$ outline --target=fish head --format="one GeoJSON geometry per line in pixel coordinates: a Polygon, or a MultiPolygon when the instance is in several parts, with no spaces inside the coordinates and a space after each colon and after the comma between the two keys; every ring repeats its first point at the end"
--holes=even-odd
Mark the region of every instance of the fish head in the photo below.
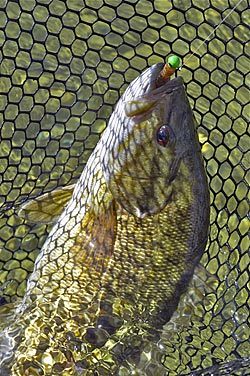
{"type": "Polygon", "coordinates": [[[190,182],[192,178],[193,161],[200,149],[196,131],[195,121],[186,95],[182,78],[178,77],[167,81],[157,88],[157,80],[164,64],[156,64],[145,71],[129,85],[119,101],[111,117],[108,125],[101,139],[101,165],[106,182],[115,200],[128,212],[141,218],[157,213],[165,207],[176,189],[178,189],[177,178],[180,174],[181,168],[182,182],[185,185],[185,179],[190,182]]]}

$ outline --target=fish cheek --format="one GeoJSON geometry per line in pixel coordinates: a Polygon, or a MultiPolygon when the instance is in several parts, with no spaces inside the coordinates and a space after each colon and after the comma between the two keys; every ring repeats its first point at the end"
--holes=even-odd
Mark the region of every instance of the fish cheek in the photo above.
{"type": "Polygon", "coordinates": [[[174,159],[174,152],[168,148],[161,150],[151,137],[150,146],[144,144],[144,148],[141,149],[141,153],[127,161],[123,169],[120,164],[120,171],[114,173],[107,183],[114,199],[129,213],[140,218],[155,214],[161,211],[169,201],[172,193],[172,184],[169,183],[174,159]]]}
{"type": "Polygon", "coordinates": [[[126,175],[117,180],[110,182],[110,189],[114,198],[124,210],[133,215],[140,218],[143,218],[147,216],[156,214],[162,210],[170,200],[172,192],[172,185],[167,185],[166,182],[165,177],[158,177],[152,180],[143,180],[126,175]]]}

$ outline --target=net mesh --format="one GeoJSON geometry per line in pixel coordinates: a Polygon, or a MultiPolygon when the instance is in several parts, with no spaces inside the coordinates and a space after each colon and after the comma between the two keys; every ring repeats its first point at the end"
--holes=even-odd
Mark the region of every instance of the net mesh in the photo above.
{"type": "MultiPolygon", "coordinates": [[[[237,1],[194,0],[190,1],[104,0],[66,1],[52,0],[8,1],[0,0],[0,43],[1,47],[0,108],[0,280],[1,304],[14,303],[24,295],[28,276],[32,272],[35,260],[51,228],[50,224],[33,224],[20,218],[18,211],[22,203],[56,188],[76,183],[118,100],[130,82],[149,66],[164,61],[169,54],[178,54],[187,64],[178,74],[183,77],[190,102],[199,125],[198,131],[210,184],[211,210],[209,244],[202,260],[207,272],[215,276],[212,288],[207,288],[204,296],[197,304],[188,325],[176,329],[174,319],[165,326],[164,355],[162,359],[166,375],[249,375],[249,298],[250,294],[249,275],[249,128],[249,5],[246,0],[242,0],[232,12],[237,1]],[[202,42],[231,10],[224,22],[206,42],[202,42]]],[[[192,289],[180,304],[180,309],[186,312],[192,289]]],[[[154,374],[154,364],[147,368],[148,375],[154,374]]]]}

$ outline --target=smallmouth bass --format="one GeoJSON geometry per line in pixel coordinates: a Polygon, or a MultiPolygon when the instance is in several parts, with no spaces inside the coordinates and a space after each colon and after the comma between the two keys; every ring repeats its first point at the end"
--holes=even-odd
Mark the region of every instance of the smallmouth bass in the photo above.
{"type": "MultiPolygon", "coordinates": [[[[56,222],[35,263],[22,304],[17,308],[16,323],[6,329],[6,342],[2,341],[2,348],[7,347],[10,360],[9,373],[5,364],[6,373],[13,376],[36,375],[147,375],[148,359],[142,356],[159,337],[162,326],[170,319],[178,304],[181,295],[185,290],[202,255],[207,241],[209,221],[209,192],[193,115],[186,97],[182,79],[178,77],[157,86],[156,82],[164,64],[157,64],[149,68],[130,84],[119,101],[102,136],[75,187],[70,187],[44,195],[23,208],[23,215],[31,220],[56,222]]],[[[159,375],[164,375],[164,371],[159,363],[159,375]]]]}

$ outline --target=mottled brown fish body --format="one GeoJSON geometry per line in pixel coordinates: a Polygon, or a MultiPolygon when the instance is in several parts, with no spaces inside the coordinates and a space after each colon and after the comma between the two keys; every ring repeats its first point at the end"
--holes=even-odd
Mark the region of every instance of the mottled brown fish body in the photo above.
{"type": "MultiPolygon", "coordinates": [[[[169,320],[176,308],[181,295],[185,290],[206,245],[209,219],[209,199],[207,183],[193,117],[181,78],[177,78],[156,89],[155,83],[163,64],[159,64],[150,68],[138,77],[128,88],[120,100],[101,139],[86,166],[69,203],[52,230],[36,262],[34,271],[30,278],[26,295],[17,315],[20,332],[23,338],[12,355],[13,363],[10,374],[15,376],[32,375],[129,375],[132,371],[146,375],[141,359],[144,348],[153,348],[153,340],[159,336],[162,325],[169,320]]],[[[42,207],[42,198],[37,204],[42,207]]]]}

